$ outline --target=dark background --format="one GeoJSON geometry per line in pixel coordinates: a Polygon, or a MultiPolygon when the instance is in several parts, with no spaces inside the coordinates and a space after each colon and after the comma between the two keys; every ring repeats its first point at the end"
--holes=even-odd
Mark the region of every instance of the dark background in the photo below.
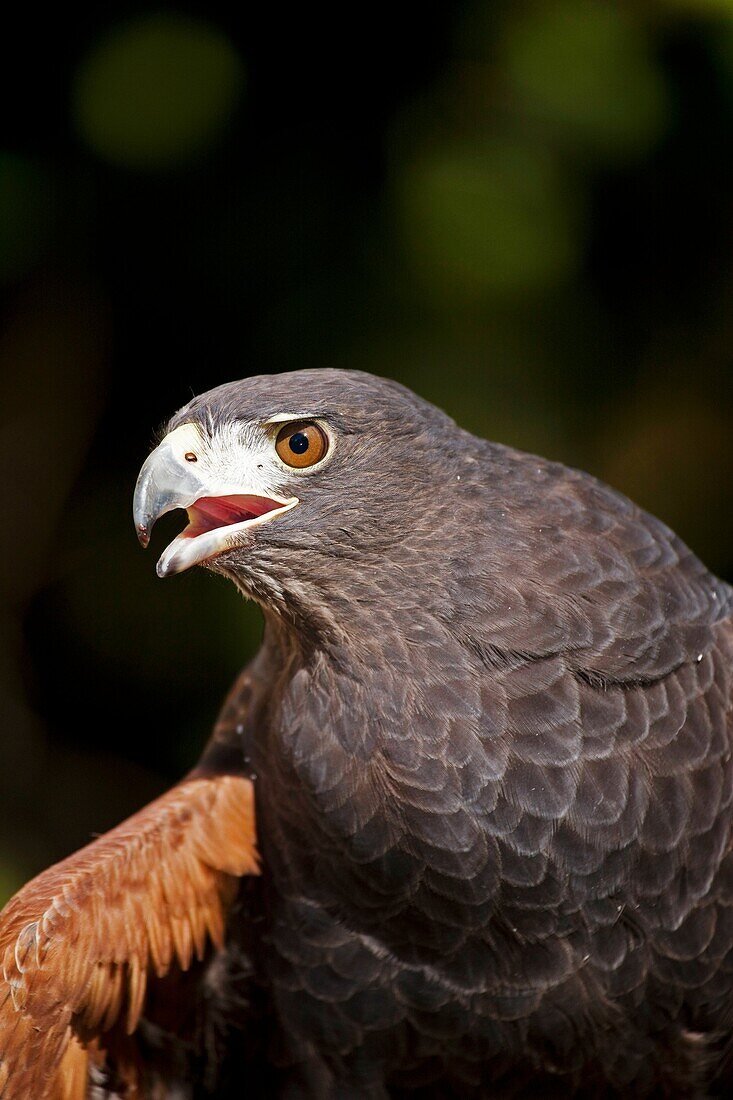
{"type": "Polygon", "coordinates": [[[1,46],[0,239],[2,437],[2,599],[0,611],[0,901],[26,877],[108,827],[164,788],[194,762],[229,682],[258,644],[260,617],[221,581],[195,572],[162,583],[153,572],[165,531],[146,556],[137,547],[130,515],[132,487],[156,428],[193,393],[248,374],[315,366],[356,366],[405,381],[479,433],[592,470],[671,523],[717,572],[733,578],[733,186],[733,5],[723,0],[611,3],[577,0],[391,5],[341,9],[263,5],[120,5],[19,11],[1,46]]]}

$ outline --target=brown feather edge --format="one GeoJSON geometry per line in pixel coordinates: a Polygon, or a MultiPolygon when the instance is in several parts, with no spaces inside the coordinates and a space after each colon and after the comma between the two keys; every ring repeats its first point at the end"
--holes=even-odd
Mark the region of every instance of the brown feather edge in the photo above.
{"type": "Polygon", "coordinates": [[[163,976],[175,960],[185,970],[195,955],[201,959],[208,939],[218,946],[222,942],[226,912],[237,876],[259,873],[253,786],[249,779],[236,775],[218,775],[187,779],[99,839],[34,878],[6,906],[0,915],[0,1100],[81,1100],[87,1073],[87,1057],[82,1042],[109,1029],[124,1011],[128,1033],[134,1030],[142,1010],[149,970],[163,976]]]}

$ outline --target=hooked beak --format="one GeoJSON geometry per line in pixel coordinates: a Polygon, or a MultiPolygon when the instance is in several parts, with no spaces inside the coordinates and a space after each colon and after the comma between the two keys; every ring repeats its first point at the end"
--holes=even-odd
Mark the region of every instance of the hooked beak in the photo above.
{"type": "Polygon", "coordinates": [[[189,525],[165,548],[156,568],[159,577],[165,577],[188,569],[242,543],[249,529],[265,523],[295,507],[299,498],[283,498],[271,492],[253,472],[250,485],[219,483],[210,470],[209,449],[196,424],[185,424],[171,432],[150,455],[142,467],[134,492],[133,513],[138,538],[143,548],[148,545],[153,525],[165,513],[180,508],[188,510],[189,525]]]}

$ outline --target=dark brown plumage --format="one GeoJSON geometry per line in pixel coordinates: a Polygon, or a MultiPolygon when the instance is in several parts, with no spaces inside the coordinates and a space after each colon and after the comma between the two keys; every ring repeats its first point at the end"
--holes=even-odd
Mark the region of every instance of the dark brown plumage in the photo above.
{"type": "Polygon", "coordinates": [[[150,806],[113,841],[104,838],[32,883],[6,908],[0,927],[6,989],[0,1022],[0,1097],[17,1100],[32,1062],[57,1057],[60,1032],[77,1069],[79,1045],[92,1039],[96,1078],[131,1080],[139,1095],[217,1095],[495,1097],[542,1095],[707,1096],[730,1089],[733,1018],[733,763],[733,591],[710,573],[667,527],[588,475],[472,437],[438,410],[393,383],[348,371],[308,371],[229,384],[193,401],[172,419],[167,437],[145,466],[137,492],[136,521],[143,542],[161,511],[186,505],[193,524],[160,559],[164,575],[203,559],[263,606],[266,626],[262,650],[233,692],[196,779],[165,796],[181,806],[192,790],[233,791],[228,811],[193,809],[191,826],[159,838],[154,859],[141,854],[158,811],[150,806]],[[261,877],[244,879],[223,940],[211,925],[213,947],[197,944],[201,961],[183,981],[191,949],[170,946],[158,971],[175,970],[145,993],[137,976],[155,963],[144,902],[169,927],[198,929],[196,874],[207,879],[205,909],[221,913],[228,875],[257,871],[246,805],[249,773],[255,778],[261,877]],[[84,937],[72,913],[49,929],[45,952],[24,971],[30,926],[77,882],[81,867],[122,916],[103,925],[99,900],[74,903],[87,917],[84,937]],[[125,854],[134,848],[149,877],[131,900],[125,888],[125,854]],[[163,990],[178,981],[191,1019],[171,1027],[163,990]],[[103,1012],[139,1023],[130,1041],[99,1023],[103,1012]],[[307,466],[309,444],[327,452],[307,466]],[[231,824],[239,799],[241,832],[231,824]]]}

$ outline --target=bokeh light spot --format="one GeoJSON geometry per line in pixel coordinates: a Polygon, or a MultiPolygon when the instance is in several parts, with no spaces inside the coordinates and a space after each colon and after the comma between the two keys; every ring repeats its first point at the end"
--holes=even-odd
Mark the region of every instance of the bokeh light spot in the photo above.
{"type": "Polygon", "coordinates": [[[401,177],[402,198],[407,244],[413,266],[420,281],[450,305],[459,297],[469,302],[492,297],[512,296],[545,288],[568,275],[575,267],[579,250],[578,229],[573,208],[556,164],[540,147],[497,140],[484,146],[441,150],[408,166],[401,177]]]}
{"type": "Polygon", "coordinates": [[[163,14],[146,17],[116,29],[92,49],[76,73],[72,107],[77,130],[84,142],[102,157],[119,165],[135,168],[159,169],[177,165],[205,151],[221,134],[240,97],[244,81],[244,66],[233,46],[223,33],[201,21],[163,14]]]}
{"type": "Polygon", "coordinates": [[[551,0],[524,9],[506,25],[502,52],[508,81],[516,102],[534,118],[549,125],[557,135],[570,142],[617,158],[646,149],[665,127],[668,113],[668,99],[664,79],[651,57],[642,25],[620,6],[602,2],[589,3],[585,0],[551,0]]]}

